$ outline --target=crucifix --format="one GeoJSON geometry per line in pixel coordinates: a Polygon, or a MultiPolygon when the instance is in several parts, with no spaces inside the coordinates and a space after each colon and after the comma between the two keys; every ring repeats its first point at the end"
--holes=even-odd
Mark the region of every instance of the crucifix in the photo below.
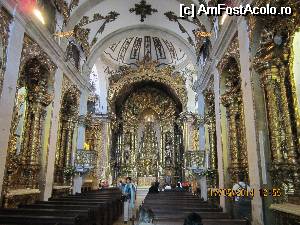
{"type": "Polygon", "coordinates": [[[151,5],[146,4],[146,2],[147,1],[143,0],[138,4],[135,4],[135,8],[132,8],[129,10],[131,14],[132,13],[135,12],[137,16],[138,15],[141,15],[141,22],[145,22],[144,21],[147,15],[152,15],[152,13],[154,13],[158,12],[157,9],[153,9],[151,5]]]}

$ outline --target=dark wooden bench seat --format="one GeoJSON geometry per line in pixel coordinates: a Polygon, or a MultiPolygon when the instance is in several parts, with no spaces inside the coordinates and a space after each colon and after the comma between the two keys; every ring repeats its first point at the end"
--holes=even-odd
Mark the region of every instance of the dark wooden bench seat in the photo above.
{"type": "Polygon", "coordinates": [[[68,225],[111,225],[118,219],[122,212],[121,192],[118,189],[108,190],[95,191],[88,193],[72,195],[60,198],[52,198],[47,201],[38,201],[34,204],[30,205],[22,205],[17,209],[0,209],[0,225],[68,225]]]}
{"type": "MultiPolygon", "coordinates": [[[[247,225],[247,223],[245,220],[235,219],[202,219],[203,225],[247,225]]],[[[180,225],[184,224],[184,219],[162,219],[156,220],[155,218],[154,223],[157,225],[171,225],[169,224],[176,225],[180,225]]]]}
{"type": "Polygon", "coordinates": [[[67,217],[49,216],[29,215],[0,215],[0,224],[4,224],[6,225],[10,224],[17,225],[85,225],[80,223],[79,217],[67,217]]]}
{"type": "Polygon", "coordinates": [[[148,194],[144,200],[142,207],[148,208],[152,210],[154,214],[154,218],[155,224],[160,225],[181,225],[184,223],[184,219],[191,213],[196,213],[200,215],[203,221],[203,225],[246,225],[248,221],[244,220],[238,220],[232,219],[228,213],[224,213],[221,207],[211,204],[206,201],[204,201],[198,197],[186,192],[162,192],[158,194],[148,194]]]}
{"type": "Polygon", "coordinates": [[[96,215],[101,217],[104,221],[103,225],[109,225],[113,224],[114,220],[113,221],[112,211],[108,202],[90,202],[75,201],[77,202],[71,201],[37,201],[36,204],[50,205],[54,205],[51,207],[60,207],[64,208],[70,206],[68,207],[73,207],[80,206],[85,207],[88,209],[94,210],[93,211],[92,215],[96,214],[96,215]],[[103,215],[102,217],[100,216],[103,215]]]}
{"type": "Polygon", "coordinates": [[[87,199],[77,198],[65,197],[67,198],[53,199],[52,199],[47,202],[52,202],[56,204],[59,204],[60,202],[72,204],[79,204],[77,205],[84,204],[92,205],[101,204],[106,204],[108,205],[106,211],[109,215],[108,216],[110,221],[115,221],[118,219],[120,212],[120,208],[117,202],[113,201],[103,200],[91,199],[87,199]]]}

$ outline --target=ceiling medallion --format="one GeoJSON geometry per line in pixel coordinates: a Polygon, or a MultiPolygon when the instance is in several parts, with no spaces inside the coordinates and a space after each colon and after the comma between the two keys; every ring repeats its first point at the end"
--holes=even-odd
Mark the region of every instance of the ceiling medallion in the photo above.
{"type": "Polygon", "coordinates": [[[146,2],[147,1],[143,0],[138,4],[135,4],[135,8],[132,8],[129,10],[131,14],[132,13],[135,12],[137,16],[138,15],[141,15],[141,22],[145,22],[144,21],[147,15],[152,15],[152,13],[154,13],[158,12],[157,9],[153,9],[151,5],[146,4],[146,2]]]}

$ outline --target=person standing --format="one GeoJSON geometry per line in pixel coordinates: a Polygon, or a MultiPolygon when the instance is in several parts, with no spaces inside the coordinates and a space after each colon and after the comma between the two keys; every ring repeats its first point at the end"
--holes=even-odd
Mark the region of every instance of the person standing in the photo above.
{"type": "Polygon", "coordinates": [[[124,202],[124,224],[127,224],[127,222],[133,219],[133,212],[135,205],[135,188],[133,184],[132,185],[132,181],[131,177],[127,177],[126,180],[126,184],[123,190],[124,193],[123,193],[125,197],[124,202]]]}
{"type": "Polygon", "coordinates": [[[123,190],[125,186],[125,185],[122,180],[120,180],[117,186],[120,190],[123,194],[123,190]]]}
{"type": "MultiPolygon", "coordinates": [[[[241,218],[243,219],[246,218],[249,220],[251,219],[251,197],[249,196],[244,196],[238,197],[240,196],[235,196],[234,199],[233,210],[234,218],[238,219],[241,218]]],[[[240,191],[244,190],[244,192],[250,192],[250,187],[245,181],[245,177],[242,173],[238,175],[238,182],[233,185],[233,191],[240,191]]]]}
{"type": "Polygon", "coordinates": [[[157,183],[152,182],[151,187],[149,189],[148,194],[155,194],[159,193],[159,192],[158,188],[157,183]]]}

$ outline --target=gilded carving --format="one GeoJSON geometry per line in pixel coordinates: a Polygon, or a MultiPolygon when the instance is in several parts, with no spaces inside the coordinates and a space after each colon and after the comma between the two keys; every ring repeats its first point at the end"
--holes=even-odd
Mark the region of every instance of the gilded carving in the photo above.
{"type": "Polygon", "coordinates": [[[78,169],[84,172],[87,170],[90,176],[91,176],[97,181],[101,179],[100,169],[101,165],[101,158],[103,153],[102,142],[103,142],[102,137],[102,132],[104,125],[102,120],[96,116],[91,114],[89,114],[84,117],[85,131],[85,142],[84,149],[78,149],[76,155],[75,164],[78,169]],[[88,166],[88,168],[85,167],[88,166]]]}
{"type": "Polygon", "coordinates": [[[161,83],[171,88],[171,89],[179,99],[182,104],[183,109],[186,109],[187,103],[187,93],[185,85],[185,80],[183,76],[179,73],[175,73],[172,67],[157,68],[158,63],[156,62],[147,61],[147,58],[142,62],[140,62],[140,66],[136,69],[133,69],[129,67],[123,67],[116,73],[110,77],[110,87],[108,93],[108,99],[109,105],[112,111],[116,111],[114,105],[116,98],[132,85],[139,82],[146,81],[151,81],[161,83]]]}
{"type": "Polygon", "coordinates": [[[114,11],[110,11],[107,16],[102,16],[101,14],[97,13],[94,14],[92,19],[91,19],[87,16],[83,16],[77,25],[75,25],[72,31],[71,31],[62,32],[54,34],[57,36],[64,37],[74,36],[74,37],[79,45],[80,44],[86,56],[90,54],[91,47],[97,42],[99,33],[100,34],[102,34],[107,24],[116,20],[119,15],[120,14],[114,11]],[[99,28],[92,39],[91,43],[89,37],[90,32],[90,28],[85,28],[86,25],[102,20],[104,21],[102,25],[99,28]]]}
{"type": "MultiPolygon", "coordinates": [[[[53,101],[53,94],[49,92],[49,86],[51,83],[51,78],[56,67],[43,50],[32,40],[25,35],[21,60],[19,77],[17,87],[15,103],[8,147],[8,153],[6,167],[4,186],[4,197],[7,206],[13,206],[8,202],[13,198],[11,193],[19,193],[19,190],[26,189],[39,189],[40,153],[41,155],[41,138],[44,127],[44,121],[46,113],[45,109],[53,101]]],[[[21,195],[15,198],[26,201],[28,194],[23,196],[21,195]]]]}
{"type": "Polygon", "coordinates": [[[211,87],[207,89],[206,89],[203,94],[204,94],[206,111],[205,116],[205,121],[208,128],[208,135],[209,147],[208,154],[209,162],[208,169],[212,171],[212,176],[210,182],[210,186],[213,187],[217,187],[217,171],[218,167],[217,158],[217,145],[216,140],[217,142],[216,131],[215,110],[215,97],[211,87]]]}
{"type": "Polygon", "coordinates": [[[237,37],[235,37],[232,41],[227,50],[224,56],[218,65],[218,69],[224,78],[225,82],[225,89],[221,99],[222,104],[226,107],[228,126],[229,131],[228,136],[230,156],[230,161],[229,172],[231,176],[231,181],[236,182],[237,177],[239,173],[244,173],[246,176],[248,173],[248,159],[247,155],[245,130],[244,117],[244,108],[243,104],[241,87],[240,70],[239,60],[240,58],[239,53],[239,49],[237,37]]]}
{"type": "MultiPolygon", "coordinates": [[[[293,14],[289,17],[258,18],[256,22],[262,24],[261,40],[260,45],[254,60],[254,68],[260,74],[261,83],[265,93],[266,107],[270,137],[271,152],[272,156],[271,174],[273,178],[274,185],[281,186],[293,186],[295,190],[294,196],[291,196],[291,199],[298,197],[298,203],[300,198],[299,159],[299,128],[296,121],[299,121],[299,113],[297,109],[297,98],[295,92],[294,76],[292,72],[290,64],[292,59],[291,54],[293,36],[300,26],[299,14],[300,16],[300,7],[299,2],[289,1],[270,1],[274,7],[289,6],[293,9],[293,14]]],[[[256,1],[256,5],[266,4],[266,2],[256,1]]]]}
{"type": "Polygon", "coordinates": [[[176,114],[176,106],[174,100],[172,99],[164,93],[154,88],[144,88],[131,94],[129,98],[124,104],[122,111],[122,120],[120,124],[122,128],[123,135],[119,136],[118,147],[119,156],[117,161],[123,174],[129,173],[133,173],[134,176],[157,176],[159,172],[162,176],[166,167],[167,168],[173,171],[175,166],[174,137],[174,125],[176,114]],[[153,157],[156,157],[154,161],[153,157]]]}
{"type": "Polygon", "coordinates": [[[59,13],[61,13],[64,19],[64,24],[68,24],[67,23],[71,14],[72,10],[78,6],[79,2],[79,0],[71,0],[69,6],[68,3],[64,0],[54,0],[54,3],[59,13]]]}
{"type": "MultiPolygon", "coordinates": [[[[232,58],[234,58],[236,62],[240,62],[239,44],[238,41],[237,35],[236,35],[231,42],[222,58],[217,67],[219,71],[220,75],[224,69],[225,66],[229,63],[228,61],[232,58]]],[[[239,69],[240,69],[240,65],[238,64],[237,64],[239,69]]]]}
{"type": "Polygon", "coordinates": [[[72,152],[74,144],[73,141],[75,133],[75,127],[77,126],[78,120],[80,91],[78,89],[68,78],[64,76],[63,83],[62,95],[61,106],[59,127],[58,134],[57,147],[55,163],[55,183],[58,185],[66,185],[70,184],[70,178],[66,174],[66,170],[67,170],[73,167],[72,163],[72,152]]]}

